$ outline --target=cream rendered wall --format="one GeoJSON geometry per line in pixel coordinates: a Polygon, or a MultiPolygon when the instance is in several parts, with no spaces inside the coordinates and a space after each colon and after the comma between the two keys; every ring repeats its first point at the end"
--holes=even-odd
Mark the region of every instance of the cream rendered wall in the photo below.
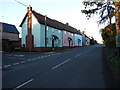
{"type": "Polygon", "coordinates": [[[2,38],[5,39],[9,39],[11,41],[18,41],[19,39],[19,34],[10,33],[4,32],[2,34],[2,38]]]}
{"type": "Polygon", "coordinates": [[[22,26],[21,31],[22,32],[21,36],[22,34],[21,39],[21,43],[23,47],[23,44],[26,45],[26,36],[28,32],[27,25],[27,17],[26,19],[22,26]]]}
{"type": "Polygon", "coordinates": [[[35,16],[32,14],[32,33],[34,37],[34,47],[40,47],[40,43],[41,39],[40,34],[40,25],[37,20],[35,16]]]}

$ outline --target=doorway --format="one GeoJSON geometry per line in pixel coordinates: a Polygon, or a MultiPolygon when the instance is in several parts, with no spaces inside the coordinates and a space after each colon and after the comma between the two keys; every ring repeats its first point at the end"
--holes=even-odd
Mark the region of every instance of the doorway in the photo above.
{"type": "Polygon", "coordinates": [[[71,46],[72,43],[72,39],[69,37],[68,37],[69,49],[72,45],[71,46]]]}
{"type": "Polygon", "coordinates": [[[54,50],[58,47],[55,47],[55,43],[57,39],[58,41],[58,37],[56,35],[52,35],[52,50],[54,50]]]}

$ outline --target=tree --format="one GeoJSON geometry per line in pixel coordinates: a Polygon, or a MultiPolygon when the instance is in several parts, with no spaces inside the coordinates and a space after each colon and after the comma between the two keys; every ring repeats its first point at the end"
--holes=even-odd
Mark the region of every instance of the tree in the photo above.
{"type": "Polygon", "coordinates": [[[92,16],[90,15],[98,14],[99,12],[100,20],[97,22],[100,24],[104,23],[109,20],[109,24],[111,24],[111,20],[114,15],[115,9],[114,5],[111,5],[111,2],[107,2],[106,0],[104,1],[99,0],[95,2],[92,1],[94,0],[89,1],[91,0],[88,1],[90,2],[86,1],[83,1],[84,6],[85,4],[85,9],[81,11],[83,12],[81,13],[85,13],[85,14],[88,19],[92,16]]]}
{"type": "Polygon", "coordinates": [[[115,24],[110,25],[107,26],[103,29],[101,29],[101,35],[104,41],[105,46],[110,47],[115,47],[116,43],[115,45],[115,41],[116,31],[115,24]],[[112,28],[114,29],[110,29],[110,26],[114,27],[112,28]]]}
{"type": "Polygon", "coordinates": [[[97,43],[97,41],[92,37],[90,40],[90,45],[98,44],[97,43]]]}
{"type": "MultiPolygon", "coordinates": [[[[117,34],[116,39],[117,55],[120,56],[120,14],[119,16],[120,11],[119,13],[120,7],[120,0],[112,0],[114,1],[108,0],[99,0],[95,1],[91,0],[84,0],[83,3],[85,6],[85,10],[82,10],[82,13],[86,13],[85,14],[88,19],[92,16],[90,15],[97,13],[95,14],[99,13],[101,20],[100,18],[99,23],[103,23],[107,21],[108,20],[109,20],[109,24],[111,25],[111,19],[114,15],[116,19],[116,30],[117,34]],[[107,14],[104,13],[107,11],[107,14]]],[[[111,28],[112,30],[112,26],[110,26],[110,30],[111,28]]]]}

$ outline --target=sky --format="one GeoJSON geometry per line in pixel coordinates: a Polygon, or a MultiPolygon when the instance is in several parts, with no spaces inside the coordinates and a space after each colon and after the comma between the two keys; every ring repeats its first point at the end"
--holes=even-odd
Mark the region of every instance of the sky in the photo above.
{"type": "MultiPolygon", "coordinates": [[[[97,20],[98,22],[98,18],[99,17],[95,16],[88,20],[85,15],[86,14],[82,14],[81,11],[82,10],[84,9],[84,5],[82,3],[83,0],[16,0],[28,6],[31,5],[33,10],[34,10],[39,13],[43,15],[47,15],[48,18],[54,19],[63,23],[69,23],[69,25],[81,31],[85,31],[85,32],[87,36],[91,36],[100,43],[102,43],[102,38],[100,32],[100,28],[102,27],[98,27],[97,20]]],[[[20,33],[20,39],[21,37],[21,27],[19,27],[19,26],[23,19],[27,11],[27,7],[24,6],[18,3],[14,0],[0,0],[0,22],[2,22],[15,25],[19,31],[20,33]]]]}

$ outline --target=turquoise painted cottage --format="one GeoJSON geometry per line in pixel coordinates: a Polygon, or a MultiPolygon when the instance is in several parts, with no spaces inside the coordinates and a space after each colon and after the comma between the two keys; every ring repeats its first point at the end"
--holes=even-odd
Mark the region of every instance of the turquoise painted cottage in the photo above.
{"type": "Polygon", "coordinates": [[[75,41],[74,46],[77,47],[82,47],[83,46],[82,43],[82,35],[80,31],[77,31],[74,35],[74,43],[75,41]]]}
{"type": "Polygon", "coordinates": [[[68,25],[64,24],[53,19],[51,19],[32,10],[32,6],[31,8],[29,5],[28,10],[21,24],[20,25],[21,29],[22,27],[22,40],[21,38],[22,47],[24,47],[28,49],[29,49],[29,51],[33,50],[34,51],[43,51],[47,50],[45,51],[57,50],[62,49],[64,46],[64,37],[68,37],[66,38],[66,42],[65,45],[69,45],[66,47],[70,48],[69,47],[81,46],[82,44],[80,42],[81,42],[81,38],[80,40],[79,45],[76,44],[74,40],[74,39],[79,40],[78,37],[80,34],[77,30],[68,25]],[[67,35],[69,36],[63,35],[64,30],[65,31],[69,33],[71,33],[67,35]],[[71,41],[70,39],[71,37],[71,41]]]}

